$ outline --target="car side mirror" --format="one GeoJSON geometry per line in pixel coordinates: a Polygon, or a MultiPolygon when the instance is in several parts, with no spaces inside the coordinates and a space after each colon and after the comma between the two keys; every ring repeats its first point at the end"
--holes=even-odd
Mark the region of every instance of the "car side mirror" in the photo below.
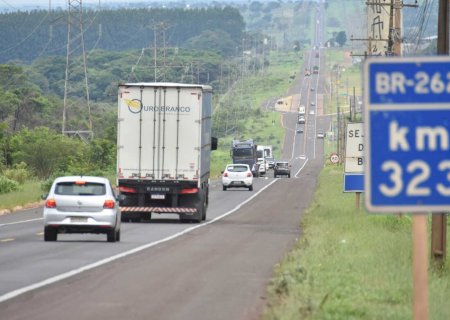
{"type": "Polygon", "coordinates": [[[120,201],[124,201],[126,197],[124,194],[120,194],[115,198],[120,201]]]}
{"type": "Polygon", "coordinates": [[[46,194],[42,194],[41,197],[42,200],[46,200],[48,196],[48,193],[44,193],[46,194]]]}

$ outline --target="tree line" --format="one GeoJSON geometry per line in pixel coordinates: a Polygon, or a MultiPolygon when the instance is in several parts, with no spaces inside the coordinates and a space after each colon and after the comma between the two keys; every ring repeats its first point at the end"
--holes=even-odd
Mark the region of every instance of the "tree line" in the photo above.
{"type": "MultiPolygon", "coordinates": [[[[238,9],[230,7],[218,7],[203,9],[166,9],[162,8],[148,9],[133,9],[103,10],[99,11],[87,10],[83,11],[83,35],[86,50],[99,49],[107,51],[121,51],[153,47],[156,33],[164,31],[165,35],[164,39],[166,47],[193,47],[203,35],[209,38],[210,48],[225,56],[234,54],[234,48],[240,44],[245,27],[245,23],[238,9]],[[216,34],[216,38],[210,36],[216,34]]],[[[15,61],[27,63],[44,56],[65,56],[68,31],[68,12],[60,10],[40,11],[6,13],[0,14],[0,29],[2,33],[0,40],[0,63],[15,61]]],[[[76,30],[73,25],[71,30],[76,30]]]]}

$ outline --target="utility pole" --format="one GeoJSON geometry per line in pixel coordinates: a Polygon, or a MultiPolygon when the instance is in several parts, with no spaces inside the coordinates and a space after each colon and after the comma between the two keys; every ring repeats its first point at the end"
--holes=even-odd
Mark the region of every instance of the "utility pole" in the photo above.
{"type": "Polygon", "coordinates": [[[65,78],[63,108],[62,133],[69,135],[76,135],[86,142],[93,137],[91,112],[89,94],[87,67],[87,62],[84,44],[83,15],[82,0],[68,0],[67,46],[65,78]],[[74,114],[82,117],[86,121],[78,121],[78,123],[87,123],[87,128],[73,128],[73,124],[69,129],[68,120],[74,114]],[[81,68],[83,76],[82,79],[77,79],[81,68]],[[83,109],[87,109],[87,114],[84,115],[83,109]]]}
{"type": "Polygon", "coordinates": [[[384,54],[389,56],[390,55],[401,56],[402,52],[401,43],[402,43],[401,34],[402,17],[401,13],[401,9],[405,7],[418,7],[417,0],[415,0],[415,4],[407,4],[400,0],[390,0],[384,3],[369,0],[366,3],[372,10],[377,12],[373,21],[369,21],[369,25],[372,24],[371,27],[377,30],[376,39],[373,34],[367,38],[355,38],[351,35],[351,41],[356,40],[368,42],[368,50],[363,54],[350,54],[353,56],[364,56],[366,59],[368,56],[379,55],[383,54],[382,53],[377,46],[382,42],[386,42],[387,44],[384,54]],[[383,13],[384,7],[390,7],[386,10],[389,10],[388,21],[383,21],[383,13]],[[385,23],[388,24],[388,28],[387,39],[384,35],[383,30],[385,23]],[[378,48],[374,53],[374,47],[378,48]]]}
{"type": "MultiPolygon", "coordinates": [[[[446,258],[446,249],[447,227],[447,217],[445,213],[432,214],[432,225],[431,248],[432,257],[437,267],[441,267],[444,265],[446,258]]],[[[448,55],[449,53],[449,4],[448,0],[439,0],[438,27],[437,55],[448,55]]]]}

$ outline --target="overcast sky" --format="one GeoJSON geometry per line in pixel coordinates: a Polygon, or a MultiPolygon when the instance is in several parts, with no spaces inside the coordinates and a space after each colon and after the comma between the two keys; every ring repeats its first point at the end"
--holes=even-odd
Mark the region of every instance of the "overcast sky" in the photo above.
{"type": "MultiPolygon", "coordinates": [[[[68,0],[0,0],[0,7],[8,7],[11,9],[16,9],[20,8],[24,6],[29,6],[49,8],[49,6],[54,7],[63,7],[67,5],[68,0]]],[[[149,0],[82,0],[83,4],[103,4],[123,2],[125,3],[140,2],[152,2],[149,0]]],[[[166,2],[171,2],[170,0],[166,2]]]]}

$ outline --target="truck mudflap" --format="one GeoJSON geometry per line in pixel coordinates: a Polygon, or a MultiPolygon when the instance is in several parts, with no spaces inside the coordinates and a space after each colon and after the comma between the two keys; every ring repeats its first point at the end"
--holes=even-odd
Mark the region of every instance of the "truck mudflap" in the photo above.
{"type": "Polygon", "coordinates": [[[197,210],[196,208],[184,207],[120,207],[122,213],[123,212],[138,212],[159,213],[181,213],[189,215],[190,214],[194,214],[198,211],[197,210]]]}

